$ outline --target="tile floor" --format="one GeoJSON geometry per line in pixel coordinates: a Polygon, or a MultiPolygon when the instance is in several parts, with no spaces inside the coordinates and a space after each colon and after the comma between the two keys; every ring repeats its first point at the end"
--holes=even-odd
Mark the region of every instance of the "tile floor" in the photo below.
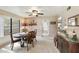
{"type": "Polygon", "coordinates": [[[28,52],[26,47],[22,48],[20,47],[19,43],[16,43],[14,47],[14,50],[12,52],[10,49],[10,45],[4,46],[4,47],[0,49],[0,53],[59,53],[58,49],[54,46],[54,44],[53,39],[46,36],[47,37],[43,37],[39,36],[37,38],[37,42],[35,43],[35,47],[34,48],[30,46],[32,45],[29,45],[30,47],[28,52]]]}

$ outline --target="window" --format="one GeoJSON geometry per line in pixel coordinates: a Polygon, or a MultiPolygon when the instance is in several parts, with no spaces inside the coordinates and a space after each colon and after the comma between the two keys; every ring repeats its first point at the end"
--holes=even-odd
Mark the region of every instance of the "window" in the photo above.
{"type": "MultiPolygon", "coordinates": [[[[10,33],[10,17],[6,17],[8,16],[4,17],[4,35],[9,35],[10,33]]],[[[12,32],[13,34],[19,32],[19,24],[20,24],[18,19],[14,18],[12,18],[12,32]]]]}
{"type": "Polygon", "coordinates": [[[20,28],[19,27],[20,24],[18,19],[16,19],[12,18],[12,33],[14,34],[15,33],[19,33],[20,28]]]}
{"type": "Polygon", "coordinates": [[[0,37],[4,37],[4,20],[1,16],[0,19],[0,37]]]}
{"type": "Polygon", "coordinates": [[[4,35],[9,35],[10,31],[9,33],[10,29],[10,18],[6,17],[4,17],[4,35]]]}

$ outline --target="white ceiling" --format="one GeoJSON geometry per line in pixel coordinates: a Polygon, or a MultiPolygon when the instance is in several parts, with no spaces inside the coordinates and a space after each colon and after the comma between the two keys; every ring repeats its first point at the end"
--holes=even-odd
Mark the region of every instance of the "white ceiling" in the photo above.
{"type": "Polygon", "coordinates": [[[34,9],[41,10],[39,11],[44,13],[44,16],[52,16],[61,15],[61,12],[62,14],[65,9],[66,11],[66,7],[64,6],[36,6],[38,7],[30,6],[0,6],[0,9],[10,12],[23,17],[26,17],[30,14],[24,12],[29,12],[30,10],[34,9]]]}

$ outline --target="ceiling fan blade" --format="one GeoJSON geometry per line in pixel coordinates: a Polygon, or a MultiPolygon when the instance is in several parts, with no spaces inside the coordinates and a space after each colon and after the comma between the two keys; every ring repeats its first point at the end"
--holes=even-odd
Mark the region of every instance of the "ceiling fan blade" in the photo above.
{"type": "Polygon", "coordinates": [[[24,12],[27,13],[32,13],[30,12],[24,12]]]}
{"type": "Polygon", "coordinates": [[[32,10],[32,12],[39,12],[36,10],[32,10]]]}
{"type": "Polygon", "coordinates": [[[29,14],[29,16],[32,16],[32,14],[29,14]]]}
{"type": "Polygon", "coordinates": [[[44,13],[38,13],[38,15],[44,15],[44,13]]]}

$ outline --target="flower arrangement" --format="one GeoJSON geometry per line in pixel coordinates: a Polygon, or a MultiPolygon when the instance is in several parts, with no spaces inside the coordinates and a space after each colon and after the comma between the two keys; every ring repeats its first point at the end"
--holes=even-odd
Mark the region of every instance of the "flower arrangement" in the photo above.
{"type": "Polygon", "coordinates": [[[23,27],[22,32],[26,32],[25,33],[28,31],[25,27],[24,29],[23,27]]]}

